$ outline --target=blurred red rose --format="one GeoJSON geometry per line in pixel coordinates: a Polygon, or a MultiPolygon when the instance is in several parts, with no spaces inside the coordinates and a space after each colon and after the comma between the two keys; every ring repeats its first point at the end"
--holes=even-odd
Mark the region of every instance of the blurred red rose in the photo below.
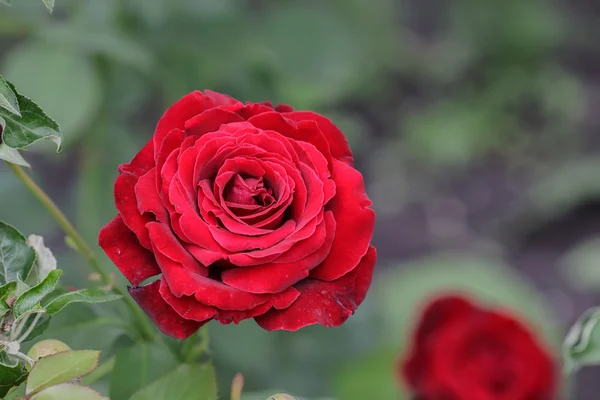
{"type": "Polygon", "coordinates": [[[129,292],[163,332],[184,339],[213,318],[225,324],[253,317],[266,330],[294,330],[316,323],[330,327],[342,324],[363,301],[371,280],[377,252],[370,244],[375,218],[360,174],[353,166],[353,157],[343,134],[329,119],[309,111],[295,111],[289,106],[273,106],[269,103],[242,103],[225,95],[209,91],[197,91],[187,95],[169,108],[159,122],[153,137],[131,162],[120,166],[114,192],[118,215],[100,231],[99,244],[134,287],[129,292]],[[141,285],[146,279],[161,274],[161,278],[147,285],[141,285]]]}
{"type": "Polygon", "coordinates": [[[533,334],[512,315],[499,311],[482,309],[463,297],[448,297],[437,298],[427,306],[416,329],[408,359],[401,362],[399,371],[418,400],[549,400],[554,398],[556,386],[555,367],[553,360],[533,334]]]}

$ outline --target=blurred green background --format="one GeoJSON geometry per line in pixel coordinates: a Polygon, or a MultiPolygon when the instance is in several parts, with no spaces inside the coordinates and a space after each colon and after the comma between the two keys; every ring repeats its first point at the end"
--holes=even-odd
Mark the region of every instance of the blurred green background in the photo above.
{"type": "MultiPolygon", "coordinates": [[[[35,179],[53,196],[93,245],[100,227],[115,215],[111,191],[118,164],[128,161],[150,137],[158,118],[168,106],[190,90],[207,88],[229,94],[243,101],[269,100],[319,112],[331,118],[347,135],[379,218],[373,240],[379,254],[375,281],[365,303],[344,326],[334,329],[312,327],[293,333],[261,331],[251,320],[234,327],[212,324],[212,348],[223,394],[237,371],[245,374],[247,391],[284,390],[306,398],[381,399],[405,398],[394,378],[396,360],[402,353],[412,319],[423,299],[443,290],[461,289],[489,302],[513,308],[531,321],[552,346],[559,343],[565,330],[584,309],[600,301],[600,99],[600,8],[596,0],[57,0],[53,16],[49,16],[39,0],[13,0],[13,7],[0,6],[0,72],[23,93],[37,102],[62,125],[66,143],[61,154],[41,148],[25,157],[31,162],[35,179]]],[[[82,259],[65,245],[62,233],[29,192],[0,164],[0,218],[27,233],[43,234],[66,271],[65,284],[84,287],[89,271],[82,259]]],[[[111,354],[128,344],[121,331],[92,316],[111,307],[88,308],[81,306],[52,322],[49,335],[66,339],[73,348],[99,348],[111,354]]],[[[594,400],[599,387],[593,367],[578,374],[573,399],[594,400]]],[[[168,363],[150,351],[145,363],[159,375],[168,363]]],[[[106,268],[117,269],[101,254],[106,268]]],[[[108,381],[96,386],[107,393],[108,381]]]]}

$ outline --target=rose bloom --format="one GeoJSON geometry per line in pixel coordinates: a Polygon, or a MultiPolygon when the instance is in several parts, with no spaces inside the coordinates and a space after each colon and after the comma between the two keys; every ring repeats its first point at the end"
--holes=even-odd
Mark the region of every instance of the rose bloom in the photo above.
{"type": "Polygon", "coordinates": [[[552,358],[544,349],[539,341],[525,326],[512,315],[505,312],[480,308],[463,297],[449,296],[435,299],[426,308],[415,331],[409,357],[400,363],[400,373],[418,400],[549,400],[554,398],[556,386],[555,366],[552,358]]]}
{"type": "Polygon", "coordinates": [[[362,302],[370,285],[377,252],[370,244],[375,218],[361,175],[353,166],[353,157],[343,134],[329,119],[309,111],[295,111],[289,106],[273,106],[269,103],[242,103],[228,96],[208,91],[188,94],[168,109],[159,122],[152,138],[130,162],[120,166],[114,189],[117,216],[100,231],[99,244],[133,286],[128,291],[162,332],[177,338],[186,338],[208,321],[215,319],[225,324],[252,318],[265,330],[295,330],[315,323],[331,327],[341,325],[362,302]],[[149,284],[142,282],[157,276],[161,277],[149,284]]]}

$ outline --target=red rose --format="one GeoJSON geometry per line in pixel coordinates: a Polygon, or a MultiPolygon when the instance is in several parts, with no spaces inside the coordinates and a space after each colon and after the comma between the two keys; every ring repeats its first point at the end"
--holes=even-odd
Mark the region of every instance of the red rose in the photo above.
{"type": "Polygon", "coordinates": [[[441,297],[429,304],[422,316],[415,333],[409,358],[400,364],[400,371],[418,400],[551,400],[555,395],[555,367],[552,359],[535,337],[523,324],[507,313],[479,308],[463,297],[441,297]]]}
{"type": "Polygon", "coordinates": [[[363,301],[371,280],[377,252],[370,244],[375,218],[365,191],[361,174],[353,168],[353,156],[341,131],[327,118],[309,111],[295,111],[289,106],[272,107],[270,103],[242,103],[225,95],[208,91],[188,94],[168,109],[159,122],[153,137],[130,163],[121,165],[114,189],[115,202],[119,214],[99,232],[99,244],[134,287],[129,292],[163,332],[184,339],[213,318],[225,324],[253,317],[266,330],[294,330],[316,323],[330,327],[342,324],[363,301]],[[160,274],[160,279],[143,287],[142,281],[160,274]]]}

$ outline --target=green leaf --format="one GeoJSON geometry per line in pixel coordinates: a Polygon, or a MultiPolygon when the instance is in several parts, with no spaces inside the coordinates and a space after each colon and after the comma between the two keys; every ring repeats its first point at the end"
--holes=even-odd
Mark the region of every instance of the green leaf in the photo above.
{"type": "MultiPolygon", "coordinates": [[[[0,143],[0,160],[4,160],[14,164],[30,168],[30,164],[22,157],[18,150],[13,148],[9,147],[3,143],[0,143]]],[[[0,118],[0,125],[2,125],[2,118],[0,118]]]]}
{"type": "Polygon", "coordinates": [[[42,1],[48,10],[51,15],[52,12],[54,7],[55,1],[56,0],[42,0],[42,1]]]}
{"type": "Polygon", "coordinates": [[[61,148],[62,137],[58,124],[45,114],[43,110],[30,99],[17,92],[13,85],[7,82],[11,89],[16,93],[21,113],[21,117],[12,114],[0,108],[0,115],[5,121],[6,125],[2,133],[3,142],[10,147],[20,149],[28,146],[42,139],[49,139],[56,143],[58,152],[61,148]]]}
{"type": "Polygon", "coordinates": [[[10,306],[7,303],[7,299],[15,295],[16,286],[16,282],[9,282],[0,288],[0,316],[4,315],[10,310],[10,306]]]}
{"type": "Polygon", "coordinates": [[[67,292],[55,297],[47,303],[43,303],[43,306],[49,314],[56,314],[69,304],[78,302],[91,303],[101,303],[119,299],[123,296],[117,294],[98,289],[83,289],[77,291],[67,292]]]}
{"type": "Polygon", "coordinates": [[[8,358],[7,354],[3,350],[0,353],[0,398],[4,398],[10,389],[21,384],[27,378],[27,371],[24,365],[14,362],[8,358]]]}
{"type": "Polygon", "coordinates": [[[0,4],[4,4],[10,6],[12,5],[12,0],[0,0],[0,4]]]}
{"type": "Polygon", "coordinates": [[[21,116],[19,106],[16,95],[1,75],[0,76],[0,107],[4,108],[13,114],[15,114],[20,117],[21,116]]]}
{"type": "Polygon", "coordinates": [[[158,378],[175,369],[178,363],[172,352],[167,349],[166,347],[150,343],[138,343],[133,346],[128,348],[119,350],[116,354],[115,365],[110,377],[110,388],[109,395],[112,400],[127,400],[138,390],[148,385],[158,378]]]}
{"type": "Polygon", "coordinates": [[[9,282],[15,282],[19,279],[24,279],[28,274],[31,269],[36,257],[34,250],[28,247],[26,243],[25,238],[21,233],[11,226],[4,223],[0,222],[0,285],[4,285],[9,282]]]}
{"type": "Polygon", "coordinates": [[[109,400],[108,398],[101,395],[92,389],[74,384],[68,383],[63,383],[46,389],[31,397],[31,400],[109,400]]]}
{"type": "Polygon", "coordinates": [[[203,364],[189,365],[185,364],[180,366],[172,372],[155,381],[151,384],[135,393],[129,400],[187,400],[192,399],[217,400],[216,379],[214,369],[211,364],[203,364]]]}
{"type": "MultiPolygon", "coordinates": [[[[35,326],[32,330],[26,337],[21,340],[24,343],[32,340],[43,334],[45,330],[49,327],[50,320],[50,316],[44,313],[39,316],[39,317],[35,326]]],[[[25,323],[23,330],[23,332],[26,332],[35,320],[35,316],[30,316],[25,323]]]]}
{"type": "Polygon", "coordinates": [[[59,279],[62,274],[62,270],[55,270],[50,272],[42,282],[28,290],[16,300],[13,309],[15,319],[17,319],[27,312],[36,308],[40,303],[44,297],[51,293],[55,289],[59,279]]]}
{"type": "Polygon", "coordinates": [[[26,388],[26,394],[36,393],[46,388],[78,378],[87,374],[95,369],[97,365],[100,352],[91,350],[80,350],[76,351],[66,351],[42,358],[35,364],[29,375],[26,388]]]}
{"type": "Polygon", "coordinates": [[[583,366],[600,365],[600,307],[596,307],[588,310],[582,315],[572,327],[566,336],[563,345],[563,353],[564,369],[566,373],[573,373],[583,366]]]}
{"type": "MultiPolygon", "coordinates": [[[[100,80],[90,59],[78,52],[64,50],[70,48],[66,44],[62,47],[58,48],[49,43],[34,43],[28,42],[5,55],[4,69],[5,77],[11,81],[19,90],[32,98],[49,115],[58,122],[65,136],[66,143],[73,140],[81,134],[86,133],[95,117],[101,101],[102,88],[100,80]],[[44,65],[43,74],[38,73],[39,65],[44,65]]],[[[10,147],[15,147],[11,143],[7,143],[10,147]]],[[[58,131],[58,124],[54,130],[58,131]]],[[[53,43],[64,43],[57,41],[53,43]]]]}
{"type": "Polygon", "coordinates": [[[44,245],[44,241],[42,236],[35,235],[31,234],[27,239],[27,245],[35,250],[36,254],[36,260],[32,269],[27,277],[26,282],[29,286],[34,286],[43,281],[51,271],[57,270],[57,262],[51,250],[44,245]]]}

